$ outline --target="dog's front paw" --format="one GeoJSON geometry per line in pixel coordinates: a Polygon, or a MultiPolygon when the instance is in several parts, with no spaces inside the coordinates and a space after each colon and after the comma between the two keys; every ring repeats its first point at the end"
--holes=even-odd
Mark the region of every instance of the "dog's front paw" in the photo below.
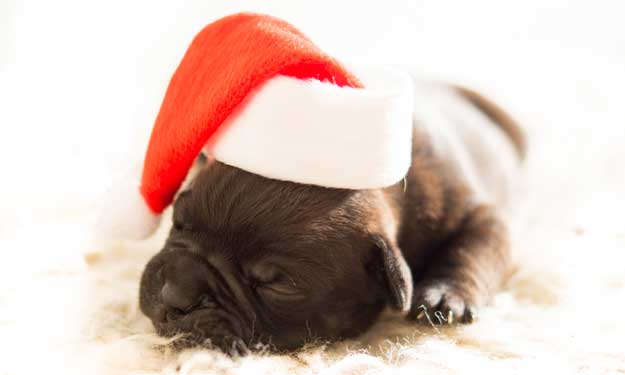
{"type": "Polygon", "coordinates": [[[429,281],[416,285],[414,291],[411,309],[408,315],[409,319],[414,320],[421,323],[433,325],[444,325],[458,323],[472,323],[476,318],[476,305],[475,300],[470,293],[466,292],[455,286],[451,282],[442,280],[443,281],[429,281]]]}

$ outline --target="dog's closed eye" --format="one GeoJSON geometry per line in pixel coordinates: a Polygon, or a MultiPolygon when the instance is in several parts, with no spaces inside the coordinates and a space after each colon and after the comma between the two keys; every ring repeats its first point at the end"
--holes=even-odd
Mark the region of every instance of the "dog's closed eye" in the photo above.
{"type": "Polygon", "coordinates": [[[293,277],[276,266],[266,264],[268,265],[259,265],[253,268],[250,274],[251,287],[258,293],[260,293],[264,296],[279,298],[293,298],[303,296],[294,277],[293,277]]]}

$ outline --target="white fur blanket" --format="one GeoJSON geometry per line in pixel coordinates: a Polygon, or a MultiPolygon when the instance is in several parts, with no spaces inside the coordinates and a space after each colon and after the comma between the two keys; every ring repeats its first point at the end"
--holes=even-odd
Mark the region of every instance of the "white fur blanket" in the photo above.
{"type": "Polygon", "coordinates": [[[119,244],[109,249],[91,242],[88,231],[101,189],[129,160],[139,159],[169,75],[194,32],[206,21],[230,12],[240,5],[166,5],[155,2],[138,6],[131,2],[93,9],[80,2],[19,2],[1,6],[0,25],[9,32],[0,34],[7,48],[0,56],[0,127],[0,167],[3,177],[0,203],[0,374],[96,373],[237,374],[449,374],[493,372],[515,374],[586,374],[625,373],[625,321],[621,315],[625,307],[625,64],[622,11],[617,5],[600,9],[597,2],[553,2],[532,1],[512,7],[485,2],[455,2],[394,4],[380,10],[364,5],[361,15],[341,36],[334,36],[341,19],[337,14],[349,12],[351,6],[330,2],[305,8],[277,0],[260,9],[290,19],[334,52],[347,45],[351,55],[375,59],[378,51],[423,73],[461,81],[483,90],[518,117],[529,128],[530,148],[519,212],[513,223],[518,270],[474,325],[441,329],[418,326],[388,315],[359,340],[311,348],[294,355],[261,354],[234,360],[209,350],[172,351],[153,332],[150,322],[137,309],[138,278],[145,262],[160,247],[166,228],[148,242],[119,244]],[[383,32],[370,21],[374,14],[384,26],[383,32]],[[368,43],[347,44],[352,39],[365,38],[368,43]],[[334,12],[323,10],[332,4],[334,12]]]}

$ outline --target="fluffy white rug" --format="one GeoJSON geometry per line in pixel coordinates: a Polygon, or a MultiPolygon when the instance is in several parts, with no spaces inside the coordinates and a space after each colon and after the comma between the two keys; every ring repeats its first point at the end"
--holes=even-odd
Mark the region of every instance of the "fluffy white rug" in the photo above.
{"type": "MultiPolygon", "coordinates": [[[[145,261],[160,247],[166,228],[147,243],[124,243],[108,248],[91,242],[88,231],[97,202],[99,189],[124,162],[125,154],[109,149],[143,148],[146,129],[124,133],[122,114],[145,125],[150,123],[166,81],[151,86],[143,84],[173,67],[180,53],[170,53],[166,64],[136,80],[141,89],[107,85],[107,75],[100,79],[89,76],[91,70],[79,64],[64,72],[74,74],[67,88],[52,70],[29,69],[45,62],[59,68],[67,62],[27,46],[37,38],[54,40],[60,33],[19,34],[44,19],[47,9],[16,7],[13,23],[25,22],[11,46],[2,71],[10,89],[0,91],[2,103],[12,103],[0,115],[3,133],[1,167],[5,178],[0,196],[0,374],[88,373],[93,374],[149,373],[292,374],[451,374],[484,372],[578,374],[625,373],[625,321],[621,315],[625,307],[625,107],[625,57],[618,8],[605,11],[598,17],[591,3],[571,9],[557,1],[553,9],[537,12],[532,21],[518,9],[495,25],[505,30],[500,37],[485,25],[473,32],[462,16],[453,19],[474,38],[489,36],[488,43],[468,44],[473,54],[456,55],[463,43],[454,44],[459,49],[440,51],[440,47],[456,37],[422,18],[422,35],[414,38],[425,47],[406,60],[419,71],[454,78],[482,89],[512,110],[529,129],[531,147],[518,214],[513,221],[518,270],[474,325],[441,329],[412,325],[397,317],[385,316],[372,330],[357,340],[309,349],[288,357],[263,354],[234,360],[209,350],[172,351],[154,334],[150,323],[137,309],[138,279],[145,261]],[[134,112],[116,94],[135,104],[144,90],[150,97],[140,111],[134,112]],[[514,30],[503,27],[518,16],[525,20],[514,30]],[[96,90],[110,93],[96,97],[100,103],[90,103],[96,90]],[[584,21],[592,21],[593,28],[576,29],[584,21]],[[514,34],[520,28],[528,33],[514,34]]],[[[443,4],[440,10],[420,9],[438,21],[447,19],[443,4]]],[[[195,22],[169,46],[188,39],[200,22],[195,22]]],[[[386,37],[394,39],[393,29],[375,42],[383,50],[386,37]]],[[[61,26],[60,36],[74,35],[70,26],[61,26]]],[[[317,34],[332,44],[332,38],[318,27],[317,34]]],[[[147,67],[153,47],[143,60],[129,53],[147,67]]],[[[307,19],[302,11],[291,10],[294,18],[307,19]]],[[[98,67],[115,65],[112,57],[98,67]]],[[[130,26],[121,24],[134,42],[130,26]]],[[[78,61],[92,64],[98,56],[78,61]]],[[[121,44],[127,34],[113,36],[121,44]]],[[[76,55],[70,47],[60,51],[76,55]]],[[[151,25],[153,31],[162,29],[162,25],[151,25]]],[[[288,5],[276,2],[275,9],[288,5]]],[[[134,70],[123,77],[134,77],[134,70]]]]}

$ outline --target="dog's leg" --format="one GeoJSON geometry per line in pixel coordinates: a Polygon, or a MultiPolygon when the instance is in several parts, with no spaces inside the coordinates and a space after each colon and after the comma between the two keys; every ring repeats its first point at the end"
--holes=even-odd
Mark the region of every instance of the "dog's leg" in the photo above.
{"type": "Polygon", "coordinates": [[[459,228],[446,244],[432,255],[425,267],[424,274],[416,282],[409,318],[426,323],[442,324],[461,323],[470,323],[475,319],[476,309],[487,302],[500,285],[507,270],[509,254],[508,234],[506,226],[489,206],[478,206],[468,212],[459,228]]]}

